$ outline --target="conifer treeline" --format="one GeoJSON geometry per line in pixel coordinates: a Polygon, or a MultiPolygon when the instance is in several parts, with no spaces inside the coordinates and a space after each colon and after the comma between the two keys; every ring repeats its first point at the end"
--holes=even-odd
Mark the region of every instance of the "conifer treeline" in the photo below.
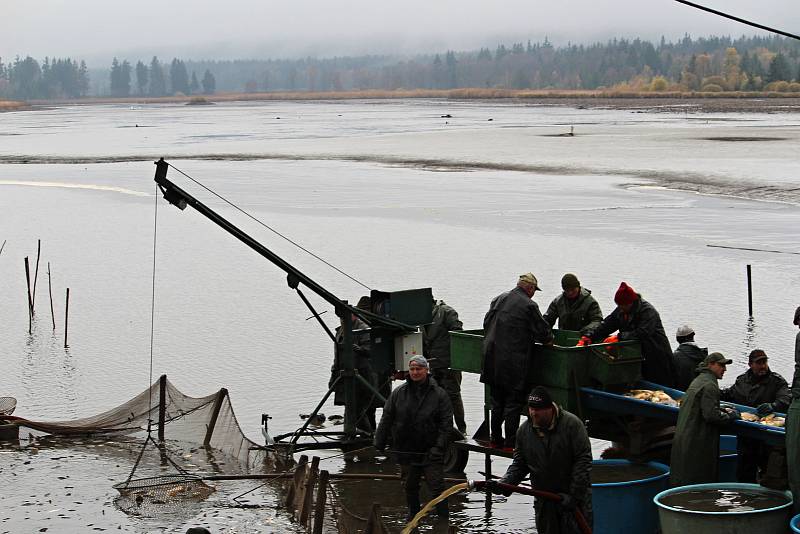
{"type": "Polygon", "coordinates": [[[243,92],[483,88],[526,89],[594,89],[618,86],[638,90],[664,89],[683,90],[714,90],[714,84],[722,90],[764,90],[772,82],[797,80],[800,76],[800,43],[779,37],[744,37],[734,40],[726,36],[696,39],[687,36],[677,42],[614,39],[605,43],[556,47],[549,42],[502,44],[493,49],[484,48],[477,51],[457,52],[401,58],[390,56],[370,56],[321,59],[186,62],[195,70],[208,69],[217,76],[217,90],[243,92]],[[719,77],[726,78],[721,86],[719,77]]]}
{"type": "Polygon", "coordinates": [[[185,64],[182,60],[174,58],[167,70],[155,55],[147,66],[139,60],[133,70],[129,61],[123,60],[121,64],[117,58],[113,58],[110,75],[110,92],[113,97],[125,97],[133,95],[144,96],[163,96],[179,94],[188,95],[201,93],[206,94],[213,94],[217,88],[215,78],[208,69],[199,83],[194,70],[190,78],[185,64]]]}
{"type": "MultiPolygon", "coordinates": [[[[800,42],[780,37],[714,37],[693,39],[687,35],[676,42],[615,39],[602,43],[556,47],[549,42],[502,44],[493,49],[406,57],[388,56],[335,57],[326,59],[197,61],[176,59],[164,65],[155,56],[148,62],[113,59],[108,79],[110,84],[97,84],[106,94],[94,96],[158,96],[178,94],[211,94],[216,92],[326,91],[480,88],[528,89],[587,89],[610,88],[639,91],[728,91],[743,90],[800,91],[800,42]]],[[[87,96],[89,81],[85,63],[67,59],[46,60],[41,64],[28,57],[5,66],[0,60],[0,97],[23,99],[87,96]]]]}
{"type": "Polygon", "coordinates": [[[13,62],[5,65],[0,57],[0,98],[29,99],[78,98],[87,95],[89,87],[89,79],[87,67],[84,61],[78,61],[67,58],[62,59],[46,57],[41,64],[29,56],[24,59],[16,58],[13,62]]]}

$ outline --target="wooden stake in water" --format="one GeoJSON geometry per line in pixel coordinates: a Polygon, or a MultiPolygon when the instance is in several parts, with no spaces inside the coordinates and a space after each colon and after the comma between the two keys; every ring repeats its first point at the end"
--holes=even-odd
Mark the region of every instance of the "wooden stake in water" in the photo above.
{"type": "Polygon", "coordinates": [[[751,266],[749,263],[746,267],[747,275],[748,302],[749,317],[753,317],[752,294],[751,268],[751,266]]]}
{"type": "Polygon", "coordinates": [[[25,269],[27,286],[28,306],[29,316],[29,334],[33,333],[32,332],[32,324],[33,308],[30,289],[31,289],[30,283],[29,268],[29,261],[28,257],[25,257],[24,260],[25,269]]]}
{"type": "Polygon", "coordinates": [[[55,332],[56,326],[55,324],[54,311],[52,293],[51,272],[50,269],[50,265],[49,261],[47,265],[48,283],[49,295],[51,314],[53,329],[55,332]]]}
{"type": "Polygon", "coordinates": [[[69,301],[70,290],[68,287],[66,290],[66,296],[65,319],[65,329],[64,344],[64,348],[68,348],[68,323],[69,301]]]}
{"type": "Polygon", "coordinates": [[[4,240],[2,244],[2,246],[0,246],[0,254],[2,254],[2,252],[5,246],[6,242],[6,240],[4,240]]]}
{"type": "Polygon", "coordinates": [[[38,240],[37,249],[37,255],[34,280],[32,290],[32,306],[35,305],[36,285],[37,287],[39,264],[40,260],[41,244],[41,240],[38,240]]]}

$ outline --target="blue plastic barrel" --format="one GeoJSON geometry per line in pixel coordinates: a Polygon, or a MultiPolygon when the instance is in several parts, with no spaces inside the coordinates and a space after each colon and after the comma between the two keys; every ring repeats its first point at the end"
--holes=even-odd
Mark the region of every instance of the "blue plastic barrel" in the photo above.
{"type": "Polygon", "coordinates": [[[714,483],[683,486],[666,490],[656,495],[653,502],[657,505],[662,534],[721,534],[744,534],[779,533],[786,532],[786,525],[790,518],[793,501],[790,493],[765,488],[757,484],[731,483],[714,483]],[[711,512],[691,510],[669,506],[661,502],[663,498],[676,493],[699,490],[737,490],[741,490],[771,494],[785,498],[785,503],[771,508],[731,512],[711,512]]]}
{"type": "MultiPolygon", "coordinates": [[[[622,482],[592,483],[592,495],[594,518],[594,532],[606,534],[654,534],[658,529],[658,513],[656,507],[652,505],[654,496],[669,487],[669,467],[660,463],[651,462],[643,464],[659,471],[658,475],[645,479],[622,482]]],[[[626,460],[594,460],[593,465],[629,466],[633,463],[626,460]]]]}
{"type": "Polygon", "coordinates": [[[793,533],[800,533],[800,514],[794,516],[791,521],[790,524],[792,534],[793,533]]]}
{"type": "Polygon", "coordinates": [[[737,435],[720,435],[719,478],[719,482],[737,482],[737,477],[738,454],[736,454],[737,448],[737,435]],[[730,451],[734,452],[731,454],[725,454],[730,451]]]}

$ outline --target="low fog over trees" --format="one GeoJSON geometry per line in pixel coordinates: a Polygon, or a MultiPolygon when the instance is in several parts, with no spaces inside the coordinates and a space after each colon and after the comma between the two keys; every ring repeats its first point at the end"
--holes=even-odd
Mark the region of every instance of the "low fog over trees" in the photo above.
{"type": "MultiPolygon", "coordinates": [[[[176,58],[162,63],[158,58],[114,58],[109,70],[93,70],[97,96],[154,96],[212,94],[216,92],[345,91],[372,90],[484,88],[519,89],[607,89],[623,91],[763,91],[800,92],[800,43],[780,37],[714,37],[694,39],[686,36],[677,42],[614,39],[604,43],[556,47],[548,41],[505,44],[468,52],[446,51],[442,53],[409,57],[385,56],[252,60],[201,61],[176,58]]],[[[28,56],[5,65],[0,58],[0,97],[22,99],[75,98],[87,96],[90,85],[85,63],[69,59],[44,59],[41,63],[28,56]]]]}

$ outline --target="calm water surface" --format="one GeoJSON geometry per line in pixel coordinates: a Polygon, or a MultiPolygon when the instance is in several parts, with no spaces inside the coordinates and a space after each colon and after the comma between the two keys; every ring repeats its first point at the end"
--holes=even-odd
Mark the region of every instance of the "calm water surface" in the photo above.
{"type": "MultiPolygon", "coordinates": [[[[296,429],[327,387],[332,350],[326,336],[286,284],[284,274],[191,209],[181,212],[154,197],[153,160],[161,156],[265,223],[317,253],[371,288],[387,290],[427,287],[458,310],[466,328],[478,328],[491,298],[513,286],[520,272],[534,271],[544,290],[534,298],[544,308],[558,293],[561,274],[574,271],[609,313],[618,282],[626,280],[657,307],[670,338],[681,323],[694,326],[699,343],[734,358],[723,385],[745,370],[750,349],[766,349],[773,369],[791,378],[795,329],[790,322],[797,303],[800,202],[797,155],[800,126],[792,114],[695,115],[437,101],[374,102],[224,104],[215,106],[80,106],[0,115],[0,242],[7,240],[0,260],[0,353],[5,363],[0,394],[18,397],[18,415],[47,420],[86,416],[120,404],[148,387],[154,226],[157,217],[153,375],[165,374],[187,394],[198,397],[227,386],[241,426],[258,442],[261,413],[270,413],[275,433],[296,429]],[[43,240],[33,333],[29,336],[23,257],[35,262],[37,238],[43,240]],[[754,319],[748,319],[745,265],[753,267],[754,319]],[[64,292],[70,287],[69,349],[64,350],[64,292]],[[47,261],[52,274],[56,329],[52,329],[47,286],[47,261]],[[729,137],[772,137],[771,141],[710,141],[729,137]],[[707,245],[767,249],[782,253],[713,248],[707,245]],[[574,124],[576,137],[552,137],[567,130],[574,124]]],[[[367,290],[320,263],[171,170],[170,177],[341,297],[354,301],[367,290]]],[[[482,494],[459,498],[453,522],[466,531],[528,532],[533,512],[526,498],[499,499],[489,520],[483,517],[482,494]]],[[[357,506],[378,494],[392,518],[403,516],[399,484],[339,485],[357,506]]],[[[465,376],[464,398],[471,430],[480,423],[482,395],[476,376],[465,376]]],[[[110,510],[110,524],[141,532],[155,527],[110,510]]],[[[27,476],[20,486],[33,495],[43,479],[27,476]]],[[[281,529],[274,525],[249,525],[235,532],[281,529]]],[[[467,475],[476,476],[483,460],[473,456],[467,475]]],[[[114,493],[105,481],[94,489],[102,498],[114,493]]],[[[8,466],[0,471],[3,484],[16,477],[8,466]]],[[[15,532],[23,515],[14,513],[7,528],[15,532]]],[[[394,470],[394,466],[369,464],[360,468],[394,470]]],[[[17,452],[6,466],[23,464],[17,452]]],[[[340,459],[331,459],[328,468],[340,469],[340,459]]],[[[48,525],[47,518],[37,518],[37,529],[48,525]]],[[[122,478],[131,464],[121,462],[122,478]]]]}

